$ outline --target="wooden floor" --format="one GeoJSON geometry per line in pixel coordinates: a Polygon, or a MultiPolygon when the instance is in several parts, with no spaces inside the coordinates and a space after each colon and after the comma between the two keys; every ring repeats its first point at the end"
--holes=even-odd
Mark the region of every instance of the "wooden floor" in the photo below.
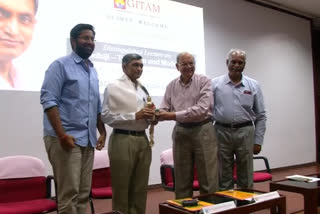
{"type": "MultiPolygon", "coordinates": [[[[147,209],[146,214],[159,214],[158,205],[162,202],[166,201],[168,199],[174,199],[174,193],[166,191],[161,188],[156,189],[148,190],[147,209]]],[[[290,168],[272,170],[273,180],[274,181],[283,179],[286,176],[295,174],[306,175],[314,173],[320,173],[320,165],[316,164],[309,164],[307,165],[290,168]]],[[[281,191],[279,193],[286,196],[287,212],[288,213],[303,214],[303,199],[302,195],[281,191]]],[[[112,210],[111,205],[111,199],[106,200],[95,200],[94,202],[95,210],[97,214],[108,212],[112,210]]],[[[269,182],[263,182],[261,183],[257,183],[254,185],[254,189],[265,191],[269,191],[269,182]]],[[[268,214],[271,212],[268,210],[263,210],[254,214],[268,214]]],[[[91,214],[91,212],[88,206],[87,214],[91,214]]],[[[55,212],[50,213],[54,214],[55,212]]],[[[197,192],[194,193],[197,194],[197,192]]]]}

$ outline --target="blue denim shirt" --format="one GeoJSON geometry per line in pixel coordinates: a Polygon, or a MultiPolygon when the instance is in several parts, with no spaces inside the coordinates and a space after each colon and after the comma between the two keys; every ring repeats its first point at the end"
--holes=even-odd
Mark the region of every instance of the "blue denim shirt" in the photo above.
{"type": "MultiPolygon", "coordinates": [[[[99,92],[99,86],[97,73],[91,62],[89,62],[89,68],[85,67],[84,60],[75,53],[73,51],[70,55],[57,59],[51,64],[46,72],[43,84],[41,90],[40,101],[44,110],[57,105],[59,111],[62,124],[67,134],[72,135],[76,140],[76,144],[80,146],[86,146],[90,145],[95,148],[97,140],[96,126],[97,128],[97,116],[101,111],[101,104],[99,92]]],[[[57,136],[47,117],[46,113],[44,113],[43,121],[44,131],[44,136],[57,136]]]]}

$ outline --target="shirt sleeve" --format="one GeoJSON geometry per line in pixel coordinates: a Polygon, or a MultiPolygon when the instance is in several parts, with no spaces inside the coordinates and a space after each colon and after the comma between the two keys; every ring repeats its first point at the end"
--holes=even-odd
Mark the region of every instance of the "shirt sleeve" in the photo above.
{"type": "Polygon", "coordinates": [[[49,67],[46,72],[41,90],[40,98],[40,102],[42,105],[44,110],[54,106],[58,106],[59,104],[60,99],[61,95],[61,90],[63,86],[64,78],[64,74],[63,69],[64,69],[61,63],[57,61],[54,61],[49,67]]]}
{"type": "Polygon", "coordinates": [[[192,106],[184,110],[176,112],[176,120],[180,122],[192,122],[195,120],[199,121],[200,120],[206,119],[207,116],[210,109],[212,109],[213,103],[212,89],[211,85],[211,81],[208,77],[202,76],[200,80],[200,84],[199,98],[197,102],[192,106]]]}
{"type": "Polygon", "coordinates": [[[170,83],[166,88],[165,94],[163,98],[160,106],[160,110],[169,111],[171,111],[171,100],[172,84],[170,83]]]}
{"type": "Polygon", "coordinates": [[[254,102],[253,109],[256,115],[255,128],[255,144],[263,145],[264,136],[266,129],[266,119],[267,121],[266,113],[263,96],[260,86],[258,84],[257,88],[257,92],[254,98],[254,102]]]}
{"type": "Polygon", "coordinates": [[[123,114],[119,113],[115,113],[113,112],[109,109],[108,98],[108,88],[106,88],[104,92],[104,97],[102,107],[101,117],[103,122],[106,124],[107,124],[112,127],[116,126],[117,125],[125,124],[126,121],[131,120],[135,120],[135,112],[127,113],[123,114]]]}

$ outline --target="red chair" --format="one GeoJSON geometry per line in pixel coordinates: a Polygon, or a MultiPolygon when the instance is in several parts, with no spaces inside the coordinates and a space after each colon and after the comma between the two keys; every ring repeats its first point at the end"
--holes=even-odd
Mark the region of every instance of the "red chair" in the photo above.
{"type": "Polygon", "coordinates": [[[100,151],[95,151],[94,162],[93,166],[92,179],[92,187],[91,189],[89,201],[92,214],[96,213],[95,212],[94,208],[93,199],[107,199],[112,198],[111,178],[110,171],[110,167],[108,154],[107,150],[104,150],[100,151]]]}
{"type": "Polygon", "coordinates": [[[1,158],[0,159],[0,214],[37,214],[46,213],[57,210],[57,206],[56,201],[51,198],[51,183],[54,177],[50,176],[47,176],[47,171],[43,162],[38,158],[27,156],[10,156],[1,158]]]}
{"type": "MultiPolygon", "coordinates": [[[[160,159],[161,163],[160,170],[162,186],[165,189],[170,191],[174,191],[175,190],[175,186],[174,182],[175,178],[174,173],[174,164],[173,159],[172,148],[171,148],[164,151],[160,154],[160,159]]],[[[194,167],[194,171],[193,190],[195,191],[199,190],[199,183],[197,175],[196,167],[194,167]]]]}
{"type": "MultiPolygon", "coordinates": [[[[256,160],[264,160],[265,170],[261,171],[254,171],[253,176],[253,182],[262,182],[272,180],[272,176],[268,160],[266,157],[262,156],[254,156],[253,159],[256,160]]],[[[234,164],[233,175],[234,182],[236,183],[237,179],[236,166],[236,164],[234,164]]]]}

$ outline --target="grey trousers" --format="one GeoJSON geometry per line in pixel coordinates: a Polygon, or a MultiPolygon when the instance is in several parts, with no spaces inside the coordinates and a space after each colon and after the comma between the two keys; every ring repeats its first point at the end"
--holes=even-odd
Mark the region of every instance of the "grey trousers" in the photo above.
{"type": "Polygon", "coordinates": [[[146,136],[136,136],[112,133],[109,141],[108,150],[110,161],[112,190],[113,194],[112,203],[113,210],[120,211],[125,214],[145,214],[149,173],[151,161],[151,147],[149,146],[149,142],[146,136]]]}
{"type": "Polygon", "coordinates": [[[234,161],[236,161],[237,173],[237,188],[253,188],[253,154],[254,132],[254,126],[249,126],[236,129],[226,128],[216,125],[215,125],[219,147],[220,178],[220,189],[223,190],[234,189],[233,173],[233,169],[234,161]]]}
{"type": "Polygon", "coordinates": [[[94,154],[94,147],[83,147],[77,146],[69,151],[65,151],[60,144],[58,138],[50,136],[45,136],[44,139],[45,145],[49,160],[52,166],[54,177],[57,187],[56,191],[58,204],[58,210],[59,214],[85,214],[89,197],[91,187],[92,173],[94,154]]]}
{"type": "Polygon", "coordinates": [[[218,167],[217,146],[217,142],[214,128],[211,122],[204,124],[205,125],[189,128],[185,128],[178,125],[175,126],[172,134],[173,142],[174,171],[175,173],[175,195],[177,199],[189,197],[193,196],[193,189],[194,165],[196,166],[199,183],[200,194],[205,194],[214,192],[218,190],[219,183],[218,178],[218,167]]]}

